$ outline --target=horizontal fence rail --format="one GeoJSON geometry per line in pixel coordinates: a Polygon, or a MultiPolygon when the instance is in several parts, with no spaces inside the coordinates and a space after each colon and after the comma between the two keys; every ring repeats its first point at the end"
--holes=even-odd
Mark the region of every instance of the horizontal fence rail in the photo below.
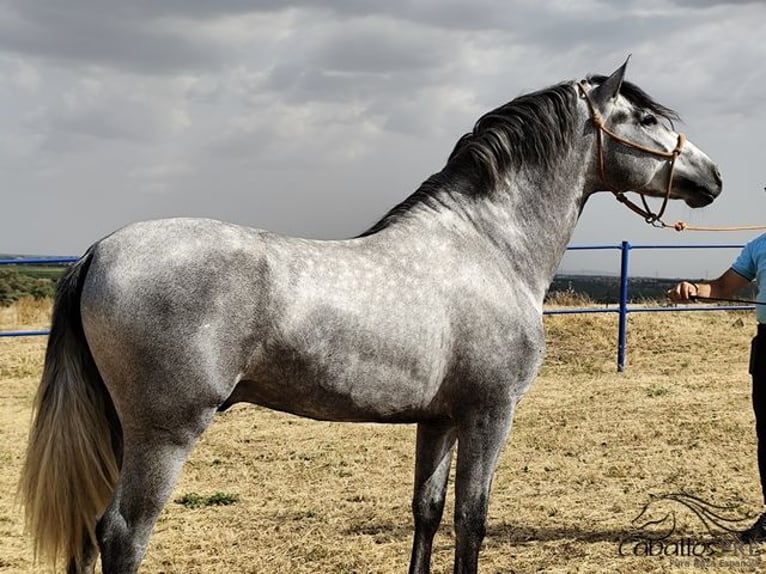
{"type": "MultiPolygon", "coordinates": [[[[610,313],[618,315],[617,350],[617,372],[623,372],[626,367],[627,335],[627,321],[629,313],[666,312],[684,312],[750,310],[754,309],[754,305],[705,305],[660,307],[650,306],[629,305],[629,264],[631,250],[726,249],[740,249],[744,246],[740,244],[651,244],[633,245],[623,240],[620,244],[608,245],[574,245],[567,247],[567,251],[594,251],[611,250],[620,252],[619,297],[616,308],[588,307],[569,309],[545,309],[543,315],[560,315],[610,313]]],[[[0,266],[39,265],[66,265],[77,261],[78,257],[37,257],[32,258],[0,259],[0,266]]],[[[26,331],[0,331],[0,337],[44,336],[49,334],[49,330],[30,330],[26,331]]]]}
{"type": "Polygon", "coordinates": [[[76,262],[79,258],[77,257],[68,256],[64,257],[21,258],[13,259],[0,259],[0,265],[55,265],[70,264],[76,262]]]}

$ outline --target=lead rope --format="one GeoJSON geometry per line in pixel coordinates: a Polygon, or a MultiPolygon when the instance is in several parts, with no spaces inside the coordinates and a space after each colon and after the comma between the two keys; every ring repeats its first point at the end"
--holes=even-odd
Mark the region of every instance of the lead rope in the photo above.
{"type": "Polygon", "coordinates": [[[741,231],[766,230],[766,226],[762,225],[729,226],[702,226],[690,225],[683,221],[677,221],[674,225],[663,224],[663,227],[674,229],[679,232],[684,231],[709,231],[713,232],[720,231],[741,231]]]}

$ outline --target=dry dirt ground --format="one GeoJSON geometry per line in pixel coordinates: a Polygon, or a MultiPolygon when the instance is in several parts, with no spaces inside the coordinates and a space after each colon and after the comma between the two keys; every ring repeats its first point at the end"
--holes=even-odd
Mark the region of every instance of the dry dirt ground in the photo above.
{"type": "MultiPolygon", "coordinates": [[[[725,508],[713,511],[728,518],[742,518],[760,510],[746,357],[754,327],[752,315],[720,312],[636,314],[629,318],[628,370],[615,374],[616,317],[607,314],[546,317],[550,352],[540,376],[519,407],[512,432],[494,480],[486,539],[479,562],[483,573],[540,572],[753,572],[761,569],[760,549],[727,544],[713,524],[714,538],[691,509],[663,496],[684,492],[725,508]],[[649,543],[650,536],[667,538],[649,543]],[[634,521],[649,502],[645,515],[634,521]]],[[[153,573],[399,573],[407,570],[412,525],[410,507],[415,427],[319,423],[249,406],[237,406],[219,417],[200,441],[154,531],[141,572],[153,573]],[[192,493],[237,502],[192,508],[175,501],[192,493]]],[[[0,572],[45,572],[33,563],[29,543],[23,532],[23,513],[13,502],[45,340],[39,338],[0,339],[0,572]]],[[[450,573],[454,539],[451,526],[451,495],[434,550],[434,573],[450,573]]],[[[45,326],[44,310],[29,304],[27,310],[0,310],[0,326],[45,326]]]]}

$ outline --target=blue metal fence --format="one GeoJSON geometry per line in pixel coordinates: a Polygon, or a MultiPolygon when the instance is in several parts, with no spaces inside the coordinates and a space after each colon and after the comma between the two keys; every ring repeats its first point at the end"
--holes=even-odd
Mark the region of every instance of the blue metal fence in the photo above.
{"type": "MultiPolygon", "coordinates": [[[[635,250],[664,249],[742,249],[742,244],[711,244],[699,245],[691,244],[681,245],[675,244],[633,245],[624,240],[618,245],[577,245],[568,247],[567,251],[615,250],[620,252],[619,298],[616,308],[598,308],[592,307],[568,309],[554,309],[544,310],[545,315],[587,314],[594,313],[616,313],[618,317],[617,350],[617,372],[625,371],[626,366],[627,332],[627,319],[629,313],[660,312],[716,311],[727,310],[751,310],[755,307],[751,305],[708,305],[653,307],[628,305],[629,295],[629,271],[630,251],[635,250]]],[[[77,257],[57,257],[53,258],[34,258],[0,259],[0,265],[56,265],[69,264],[76,261],[77,257]]],[[[39,336],[48,334],[47,329],[37,331],[0,331],[0,337],[39,336]]]]}
{"type": "Polygon", "coordinates": [[[626,241],[622,241],[619,245],[594,245],[568,246],[567,251],[588,250],[619,250],[620,256],[619,298],[617,308],[584,308],[553,310],[544,310],[544,314],[551,315],[587,313],[618,313],[617,356],[617,372],[623,372],[626,367],[627,329],[628,313],[659,312],[723,311],[734,310],[754,310],[754,305],[706,305],[655,307],[643,306],[628,306],[629,270],[630,251],[635,250],[660,249],[740,249],[744,246],[740,244],[714,244],[696,245],[692,244],[680,245],[676,244],[638,245],[633,245],[626,241]]]}

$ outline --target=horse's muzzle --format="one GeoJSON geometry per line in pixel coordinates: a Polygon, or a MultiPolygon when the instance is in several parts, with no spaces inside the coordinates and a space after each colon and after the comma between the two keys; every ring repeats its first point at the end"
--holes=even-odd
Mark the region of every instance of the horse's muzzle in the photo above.
{"type": "Polygon", "coordinates": [[[692,180],[680,175],[676,177],[673,183],[674,190],[678,196],[680,196],[689,207],[696,208],[704,207],[711,204],[722,192],[723,184],[720,172],[716,166],[713,170],[709,181],[701,182],[692,180]]]}

